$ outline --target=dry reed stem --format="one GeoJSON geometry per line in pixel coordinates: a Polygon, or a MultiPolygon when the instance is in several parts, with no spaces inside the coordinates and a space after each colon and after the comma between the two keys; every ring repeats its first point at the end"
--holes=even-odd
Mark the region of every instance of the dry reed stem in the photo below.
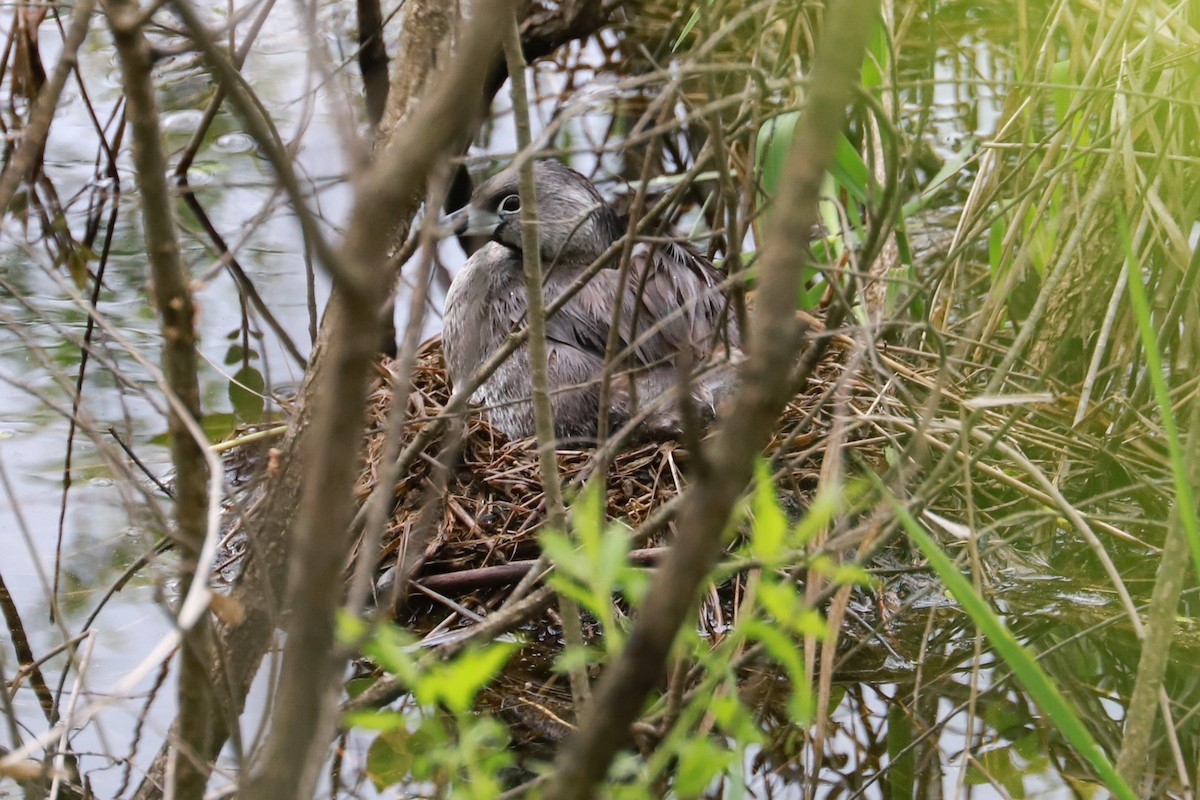
{"type": "MultiPolygon", "coordinates": [[[[469,417],[460,465],[449,484],[436,536],[427,548],[425,574],[484,567],[516,560],[536,553],[536,537],[546,521],[545,495],[534,438],[509,442],[476,415],[469,417]]],[[[647,441],[618,452],[612,457],[607,476],[606,515],[637,528],[677,496],[687,482],[679,476],[688,469],[690,453],[674,441],[647,441]]],[[[830,425],[829,410],[821,406],[828,387],[841,376],[842,348],[835,345],[812,380],[786,407],[766,452],[785,470],[787,484],[812,487],[820,454],[811,447],[830,425]],[[787,435],[798,426],[804,430],[796,435],[787,435]],[[808,453],[800,462],[794,459],[800,453],[808,453]]],[[[439,336],[426,341],[418,352],[409,393],[407,441],[416,438],[424,427],[440,417],[451,396],[442,362],[439,336]]],[[[395,488],[395,509],[385,535],[381,559],[386,565],[423,504],[438,445],[433,441],[395,488]]],[[[366,456],[355,494],[363,503],[377,487],[392,393],[386,380],[373,390],[368,411],[366,456]]],[[[591,446],[555,451],[563,486],[582,485],[596,464],[591,446]]],[[[878,395],[861,379],[851,387],[864,414],[878,395]]],[[[878,453],[867,456],[870,461],[878,460],[878,453]]]]}

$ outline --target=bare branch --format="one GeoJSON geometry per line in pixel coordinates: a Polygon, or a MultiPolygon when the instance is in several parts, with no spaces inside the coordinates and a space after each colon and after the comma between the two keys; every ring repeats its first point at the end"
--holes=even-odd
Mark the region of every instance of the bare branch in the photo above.
{"type": "Polygon", "coordinates": [[[77,53],[87,34],[95,0],[82,0],[75,9],[63,46],[62,54],[51,79],[39,91],[19,145],[0,177],[0,214],[6,213],[20,183],[28,178],[42,152],[59,100],[67,79],[77,62],[77,53]]]}
{"type": "Polygon", "coordinates": [[[383,118],[389,92],[388,79],[388,56],[383,38],[384,30],[384,20],[379,0],[356,0],[359,45],[358,62],[363,81],[368,117],[373,126],[377,126],[383,118]]]}
{"type": "MultiPolygon", "coordinates": [[[[529,333],[528,346],[532,385],[532,402],[538,446],[538,458],[547,506],[547,524],[554,530],[565,530],[566,516],[556,453],[555,427],[549,389],[546,332],[546,319],[538,225],[538,210],[532,159],[525,158],[519,165],[519,183],[521,230],[529,333]]],[[[524,153],[531,149],[531,138],[525,64],[521,49],[521,39],[517,17],[514,11],[508,15],[504,31],[504,50],[507,69],[511,76],[511,90],[516,123],[518,149],[524,153]]],[[[559,595],[559,607],[567,646],[583,648],[579,607],[572,599],[559,595]]],[[[582,665],[576,665],[569,674],[573,698],[581,707],[590,695],[586,671],[582,665]]]]}
{"type": "Polygon", "coordinates": [[[270,163],[295,212],[306,239],[322,264],[339,283],[348,283],[350,279],[336,252],[321,231],[316,216],[308,206],[299,180],[270,118],[231,61],[216,45],[213,37],[187,0],[173,0],[172,7],[184,22],[192,39],[199,48],[213,73],[218,77],[234,108],[270,163]]]}
{"type": "MultiPolygon", "coordinates": [[[[173,201],[166,179],[167,159],[162,145],[157,105],[151,75],[153,56],[141,29],[139,6],[130,0],[114,0],[108,4],[109,21],[121,64],[126,93],[127,112],[133,135],[133,153],[142,200],[142,217],[155,300],[161,320],[163,370],[167,383],[193,421],[201,418],[197,372],[196,332],[189,280],[180,255],[173,201]]],[[[172,457],[176,472],[175,504],[181,559],[178,569],[185,594],[192,584],[206,536],[208,464],[203,441],[195,439],[180,413],[173,406],[168,416],[172,457]]],[[[179,706],[178,735],[184,749],[192,753],[208,740],[214,703],[207,672],[209,636],[207,615],[203,615],[184,634],[178,690],[179,706]]],[[[211,767],[206,759],[179,758],[177,747],[172,774],[175,797],[201,799],[211,767]]]]}
{"type": "Polygon", "coordinates": [[[246,797],[310,797],[334,725],[336,658],[332,655],[334,615],[343,591],[341,571],[330,566],[344,564],[349,542],[352,493],[361,447],[362,411],[378,339],[378,318],[391,281],[385,266],[395,220],[410,218],[420,200],[421,189],[430,170],[465,133],[478,112],[485,69],[497,47],[496,35],[507,7],[501,0],[483,0],[473,5],[452,63],[405,123],[396,130],[374,170],[361,177],[344,244],[337,256],[344,270],[340,302],[343,310],[333,318],[325,364],[311,389],[322,401],[313,414],[307,450],[309,468],[304,478],[301,511],[294,534],[287,602],[291,615],[272,724],[259,768],[246,784],[246,797]]]}
{"type": "MultiPolygon", "coordinates": [[[[1138,786],[1148,764],[1151,738],[1159,704],[1154,701],[1164,699],[1163,682],[1175,632],[1178,604],[1190,560],[1186,531],[1179,517],[1180,505],[1172,507],[1170,523],[1155,581],[1146,630],[1138,665],[1137,678],[1129,702],[1123,741],[1116,763],[1117,770],[1130,786],[1138,786]]],[[[1187,442],[1187,463],[1192,465],[1190,480],[1195,487],[1200,482],[1200,402],[1193,402],[1187,442]]],[[[1163,705],[1164,719],[1169,719],[1170,705],[1163,705]]]]}
{"type": "Polygon", "coordinates": [[[803,342],[806,328],[795,321],[795,303],[810,233],[816,221],[820,183],[832,159],[836,138],[843,128],[870,26],[878,7],[877,0],[842,0],[829,8],[812,72],[804,115],[790,152],[759,271],[760,281],[743,379],[733,407],[705,455],[710,466],[687,491],[678,527],[680,535],[642,607],[653,611],[640,616],[623,654],[604,676],[578,730],[556,762],[557,771],[547,796],[558,798],[591,797],[616,752],[629,738],[629,727],[640,712],[648,694],[660,681],[671,644],[693,608],[699,585],[719,556],[725,522],[751,474],[754,459],[768,440],[771,429],[790,392],[789,367],[803,342]]]}

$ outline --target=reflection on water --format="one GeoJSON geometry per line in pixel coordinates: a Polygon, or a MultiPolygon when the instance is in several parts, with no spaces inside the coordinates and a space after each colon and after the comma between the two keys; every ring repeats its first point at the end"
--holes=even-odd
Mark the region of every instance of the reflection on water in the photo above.
{"type": "MultiPolygon", "coordinates": [[[[189,174],[189,183],[292,340],[306,353],[309,339],[305,262],[297,225],[273,189],[270,174],[235,121],[222,112],[189,174]]],[[[3,578],[23,619],[34,654],[48,653],[64,636],[49,620],[48,592],[42,581],[53,581],[68,422],[41,400],[7,382],[0,382],[0,457],[32,539],[32,553],[23,540],[10,502],[0,498],[0,537],[3,578]]],[[[58,600],[67,632],[77,631],[108,589],[164,532],[144,497],[130,496],[97,446],[76,431],[64,521],[58,600]]],[[[87,318],[49,274],[63,275],[41,243],[43,226],[34,213],[20,220],[9,217],[0,240],[0,276],[33,306],[26,309],[1,290],[0,370],[69,410],[87,318]]],[[[297,163],[331,229],[344,216],[347,197],[339,151],[323,93],[309,113],[299,101],[309,93],[305,42],[296,30],[292,4],[280,4],[246,69],[247,77],[271,108],[282,135],[297,144],[297,163]]],[[[166,428],[157,391],[150,377],[119,344],[98,330],[84,385],[82,410],[113,447],[118,435],[156,477],[167,479],[171,463],[166,449],[154,441],[166,428]]],[[[94,642],[80,706],[105,693],[146,656],[170,626],[165,604],[174,594],[170,559],[142,569],[114,595],[92,626],[94,642]]],[[[147,273],[127,151],[120,159],[121,210],[97,307],[153,363],[157,363],[158,327],[148,299],[147,273]]],[[[86,233],[91,203],[117,186],[97,172],[98,139],[77,85],[70,84],[51,129],[44,171],[65,212],[66,231],[78,242],[86,233]]],[[[195,219],[180,206],[185,254],[195,276],[211,276],[198,290],[202,394],[206,412],[229,412],[227,367],[228,332],[242,329],[243,313],[227,272],[214,269],[214,255],[195,219]]],[[[72,737],[85,771],[99,797],[112,796],[121,783],[121,768],[101,755],[128,756],[146,695],[137,693],[72,737]]],[[[158,66],[167,146],[177,155],[192,135],[213,86],[192,61],[169,59],[158,66]]],[[[97,19],[91,39],[80,55],[87,93],[99,119],[108,120],[120,99],[115,61],[102,20],[97,19]]],[[[145,724],[135,763],[148,765],[173,715],[173,693],[158,692],[145,724]]],[[[296,367],[270,334],[254,345],[270,388],[285,388],[300,378],[296,367]]],[[[47,726],[27,681],[15,697],[16,714],[30,736],[47,726]]],[[[51,65],[57,58],[57,32],[49,21],[42,26],[43,58],[51,65]]],[[[61,656],[51,661],[45,676],[53,686],[64,662],[61,656]]],[[[145,475],[137,474],[149,497],[161,497],[145,475]]],[[[327,281],[317,275],[318,302],[327,294],[327,281]]],[[[5,675],[12,677],[11,655],[5,647],[5,675]]],[[[157,677],[152,674],[141,687],[147,691],[157,677]]]]}

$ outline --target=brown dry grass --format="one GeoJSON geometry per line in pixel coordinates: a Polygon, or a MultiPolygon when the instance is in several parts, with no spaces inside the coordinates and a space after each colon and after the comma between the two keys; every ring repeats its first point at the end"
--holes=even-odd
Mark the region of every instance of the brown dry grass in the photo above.
{"type": "MultiPolygon", "coordinates": [[[[537,556],[536,537],[545,520],[545,501],[534,438],[510,442],[476,414],[470,415],[458,463],[433,518],[437,528],[424,552],[424,574],[493,566],[537,556]]],[[[845,375],[848,340],[838,339],[830,349],[815,378],[796,395],[783,414],[768,452],[786,507],[798,513],[816,484],[834,412],[834,387],[842,380],[852,403],[864,409],[879,396],[861,377],[845,375]]],[[[685,488],[692,455],[682,444],[670,440],[638,443],[614,454],[608,467],[607,515],[637,528],[685,488]]],[[[430,477],[440,444],[433,441],[411,471],[396,485],[395,504],[379,559],[383,567],[395,562],[395,553],[412,527],[421,523],[421,514],[435,489],[430,477]]],[[[439,415],[451,395],[442,361],[440,337],[423,343],[414,371],[405,436],[405,444],[427,423],[439,415]]],[[[367,423],[366,462],[356,488],[359,501],[364,501],[378,481],[392,394],[387,380],[381,380],[370,396],[367,423]]],[[[594,473],[598,463],[595,448],[559,449],[558,464],[568,495],[594,473]]],[[[877,446],[867,457],[873,462],[879,455],[877,446]]],[[[383,371],[393,366],[385,360],[383,371]]]]}

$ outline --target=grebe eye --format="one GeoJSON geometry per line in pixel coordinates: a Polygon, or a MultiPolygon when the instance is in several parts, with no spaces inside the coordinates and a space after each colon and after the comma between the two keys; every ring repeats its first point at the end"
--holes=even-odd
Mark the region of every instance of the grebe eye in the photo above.
{"type": "Polygon", "coordinates": [[[504,197],[499,206],[499,211],[502,213],[517,213],[520,209],[520,201],[519,196],[515,194],[512,194],[504,197]]]}

